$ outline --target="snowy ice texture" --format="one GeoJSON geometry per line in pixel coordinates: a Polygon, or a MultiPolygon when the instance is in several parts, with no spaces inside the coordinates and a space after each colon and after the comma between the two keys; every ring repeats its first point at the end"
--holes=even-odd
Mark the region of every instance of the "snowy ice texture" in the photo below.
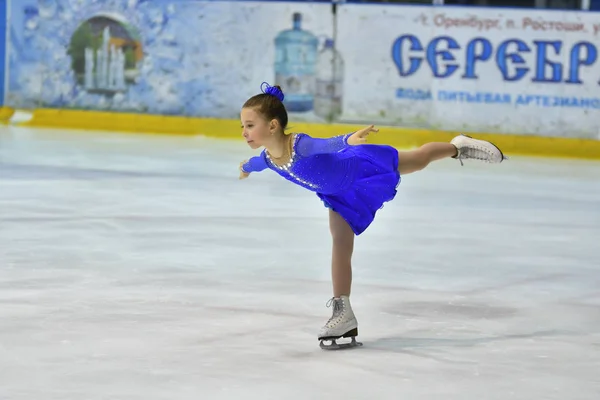
{"type": "Polygon", "coordinates": [[[0,398],[10,400],[200,400],[401,400],[597,400],[600,392],[600,271],[598,243],[600,228],[600,163],[518,158],[494,166],[445,160],[402,180],[397,199],[384,208],[373,225],[355,243],[353,307],[358,319],[362,348],[347,352],[328,353],[318,348],[317,331],[332,313],[325,305],[330,295],[330,241],[326,210],[317,198],[269,171],[238,181],[238,163],[252,154],[244,143],[232,144],[200,138],[79,133],[0,127],[0,398]]]}
{"type": "Polygon", "coordinates": [[[261,3],[159,0],[20,0],[11,3],[10,43],[8,47],[9,67],[9,81],[6,105],[22,108],[44,107],[113,110],[159,114],[237,118],[240,107],[247,98],[259,92],[260,82],[273,79],[273,39],[279,30],[289,28],[292,12],[299,10],[319,17],[307,16],[308,21],[313,20],[311,29],[325,33],[331,26],[330,17],[325,13],[305,12],[316,7],[328,7],[323,4],[271,5],[271,13],[260,12],[261,3]],[[143,55],[137,66],[135,82],[127,87],[127,91],[111,96],[86,91],[83,84],[77,84],[67,51],[73,34],[84,21],[99,15],[110,15],[139,34],[143,55]],[[272,7],[281,10],[281,17],[273,20],[272,7]],[[231,45],[246,40],[249,46],[231,45]]]}

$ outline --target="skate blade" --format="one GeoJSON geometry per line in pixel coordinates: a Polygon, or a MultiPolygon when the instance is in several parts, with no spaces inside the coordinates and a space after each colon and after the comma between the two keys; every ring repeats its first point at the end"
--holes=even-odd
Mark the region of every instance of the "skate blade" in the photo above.
{"type": "Polygon", "coordinates": [[[355,337],[351,337],[351,342],[347,343],[337,343],[337,339],[321,339],[320,344],[321,349],[328,350],[337,350],[348,349],[362,346],[362,343],[356,341],[355,337]],[[325,344],[325,342],[331,342],[331,344],[325,344]]]}

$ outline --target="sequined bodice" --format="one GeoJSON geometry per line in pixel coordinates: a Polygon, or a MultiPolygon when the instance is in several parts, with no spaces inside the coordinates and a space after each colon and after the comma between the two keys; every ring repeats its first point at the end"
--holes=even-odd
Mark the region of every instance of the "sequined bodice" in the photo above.
{"type": "Polygon", "coordinates": [[[244,170],[248,172],[260,171],[266,168],[272,169],[286,179],[315,192],[326,193],[334,193],[343,189],[351,182],[353,171],[352,166],[353,160],[351,148],[346,142],[348,135],[338,136],[327,139],[314,138],[299,132],[293,139],[291,155],[289,162],[283,165],[278,165],[272,160],[267,151],[263,151],[260,156],[254,157],[244,166],[244,170]],[[342,152],[343,148],[350,151],[342,152]]]}
{"type": "Polygon", "coordinates": [[[267,151],[264,151],[264,154],[267,160],[269,167],[274,170],[287,179],[291,181],[302,185],[310,189],[317,189],[317,184],[310,181],[299,176],[299,174],[295,173],[300,168],[297,168],[296,164],[299,158],[298,154],[296,150],[298,140],[301,136],[297,133],[293,139],[291,155],[289,162],[283,165],[279,165],[274,162],[267,151]]]}

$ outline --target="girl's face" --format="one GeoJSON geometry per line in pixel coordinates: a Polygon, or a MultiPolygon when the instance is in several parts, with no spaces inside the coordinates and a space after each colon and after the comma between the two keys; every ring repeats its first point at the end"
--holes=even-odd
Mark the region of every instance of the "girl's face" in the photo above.
{"type": "Polygon", "coordinates": [[[242,135],[248,144],[253,149],[255,149],[265,145],[273,136],[276,131],[277,125],[278,125],[276,120],[268,121],[260,114],[251,108],[243,108],[241,111],[241,119],[242,135]]]}

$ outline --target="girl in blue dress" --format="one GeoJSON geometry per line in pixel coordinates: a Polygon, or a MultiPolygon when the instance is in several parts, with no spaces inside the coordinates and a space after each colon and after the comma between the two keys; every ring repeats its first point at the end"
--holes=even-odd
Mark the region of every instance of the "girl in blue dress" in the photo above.
{"type": "Polygon", "coordinates": [[[252,149],[264,147],[260,155],[240,163],[240,179],[247,178],[250,173],[271,169],[286,179],[315,193],[329,210],[329,221],[333,244],[332,263],[333,298],[326,304],[333,307],[333,315],[321,329],[318,335],[322,348],[339,348],[346,345],[336,344],[336,339],[343,337],[351,338],[350,346],[357,345],[358,325],[349,300],[352,278],[351,261],[354,243],[354,236],[363,233],[373,221],[377,211],[395,197],[401,176],[421,170],[433,161],[451,157],[460,160],[475,159],[491,163],[500,163],[505,158],[501,151],[492,143],[460,135],[448,143],[430,142],[415,150],[400,152],[391,146],[366,144],[368,134],[379,131],[372,126],[354,132],[326,139],[314,138],[304,133],[284,133],[288,123],[288,115],[283,103],[284,95],[279,86],[270,86],[264,81],[261,87],[263,92],[248,99],[243,106],[241,112],[242,135],[252,149]],[[331,341],[332,345],[325,345],[323,341],[331,341]]]}

